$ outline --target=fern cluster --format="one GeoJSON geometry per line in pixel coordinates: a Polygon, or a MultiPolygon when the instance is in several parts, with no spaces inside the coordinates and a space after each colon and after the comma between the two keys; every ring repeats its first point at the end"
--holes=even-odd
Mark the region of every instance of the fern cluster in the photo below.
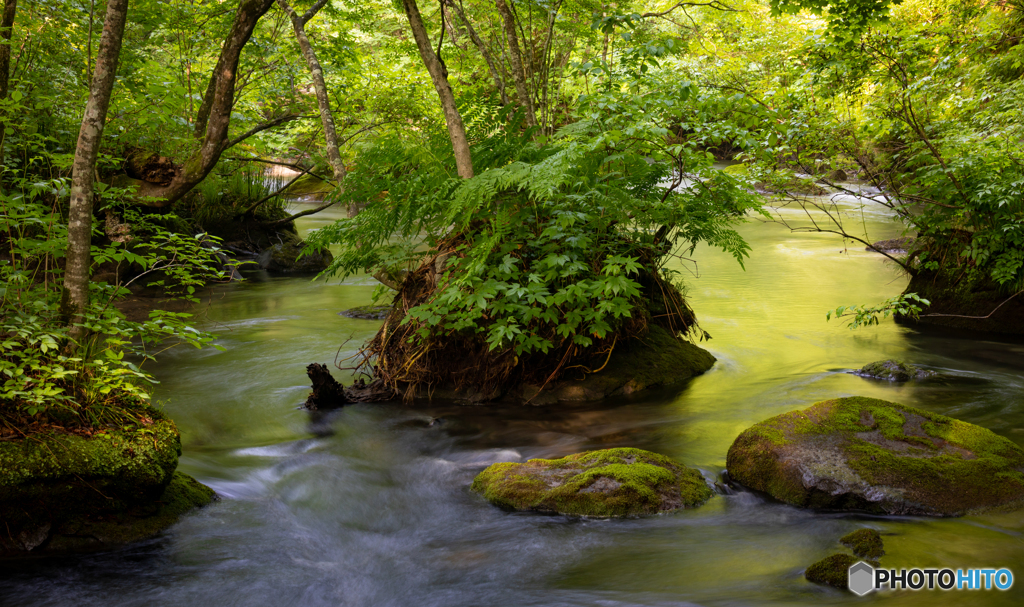
{"type": "Polygon", "coordinates": [[[678,331],[696,328],[665,264],[668,259],[703,242],[725,249],[742,262],[749,248],[733,228],[738,219],[760,202],[730,176],[713,168],[711,156],[693,146],[676,145],[670,162],[643,143],[645,136],[664,141],[665,132],[640,131],[659,128],[653,124],[635,126],[633,143],[610,141],[607,121],[583,119],[546,140],[534,141],[532,132],[522,127],[521,116],[504,112],[474,114],[470,121],[476,177],[463,181],[447,171],[452,164],[443,132],[421,133],[417,139],[386,139],[363,151],[346,195],[366,206],[359,215],[319,230],[309,238],[311,248],[340,243],[342,250],[327,273],[345,276],[364,270],[398,276],[430,262],[437,277],[415,298],[406,297],[403,324],[414,329],[409,336],[422,344],[479,336],[495,356],[505,352],[518,358],[575,348],[578,353],[652,321],[678,331]]]}

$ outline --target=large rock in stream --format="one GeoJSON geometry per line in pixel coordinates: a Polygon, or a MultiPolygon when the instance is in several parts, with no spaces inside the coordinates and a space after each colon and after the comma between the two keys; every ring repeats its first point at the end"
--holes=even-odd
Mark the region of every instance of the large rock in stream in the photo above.
{"type": "Polygon", "coordinates": [[[730,479],[790,504],[810,508],[868,511],[873,513],[954,516],[995,508],[1015,508],[1024,505],[1024,449],[982,427],[912,407],[871,398],[851,397],[819,402],[806,409],[783,414],[759,423],[744,431],[728,450],[727,467],[730,479]]]}
{"type": "Polygon", "coordinates": [[[316,274],[327,268],[333,260],[333,255],[326,249],[304,255],[305,243],[296,234],[284,233],[279,236],[279,241],[261,252],[257,260],[259,267],[273,273],[292,274],[316,274]]]}
{"type": "Polygon", "coordinates": [[[496,463],[481,472],[473,482],[472,489],[496,505],[511,510],[524,510],[592,517],[618,517],[654,514],[701,505],[712,496],[712,492],[699,471],[681,465],[662,455],[634,448],[616,448],[577,454],[554,460],[533,459],[523,463],[496,463]]]}
{"type": "Polygon", "coordinates": [[[145,409],[149,421],[134,429],[113,430],[88,436],[65,434],[36,435],[28,439],[0,441],[0,520],[5,524],[0,531],[0,557],[20,557],[107,549],[154,535],[175,522],[183,513],[214,500],[214,492],[190,477],[175,471],[180,453],[180,438],[174,423],[153,409],[145,409]]]}

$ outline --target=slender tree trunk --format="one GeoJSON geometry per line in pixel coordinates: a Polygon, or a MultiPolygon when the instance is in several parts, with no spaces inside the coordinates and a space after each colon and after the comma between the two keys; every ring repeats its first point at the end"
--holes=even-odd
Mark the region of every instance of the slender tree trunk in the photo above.
{"type": "MultiPolygon", "coordinates": [[[[8,94],[10,71],[10,43],[13,32],[13,24],[15,19],[17,0],[5,0],[4,10],[0,24],[0,58],[0,101],[6,99],[8,94]]],[[[0,183],[2,183],[5,157],[4,148],[4,134],[0,131],[0,183]]],[[[2,123],[6,121],[6,117],[0,117],[0,129],[2,129],[2,123]]]]}
{"type": "Polygon", "coordinates": [[[325,5],[327,0],[320,0],[303,15],[299,15],[288,4],[286,0],[276,0],[281,9],[287,14],[291,21],[300,48],[311,74],[318,105],[327,146],[327,154],[335,182],[340,186],[346,175],[347,171],[340,154],[338,138],[332,112],[330,106],[328,92],[322,68],[307,36],[304,29],[305,24],[325,5]]]}
{"type": "Polygon", "coordinates": [[[415,0],[402,0],[403,6],[411,27],[422,60],[431,76],[442,106],[454,153],[459,176],[467,179],[473,177],[474,173],[467,136],[462,118],[456,106],[454,96],[447,78],[447,70],[443,62],[431,47],[428,35],[415,0]]]}
{"type": "Polygon", "coordinates": [[[503,105],[508,105],[510,102],[505,89],[505,85],[499,73],[494,60],[487,48],[484,42],[480,37],[466,16],[460,4],[452,1],[448,0],[449,5],[453,8],[465,27],[471,39],[482,55],[486,63],[500,95],[501,99],[503,105]]]}
{"type": "Polygon", "coordinates": [[[13,32],[13,25],[16,14],[17,0],[5,0],[4,8],[2,18],[0,21],[0,38],[2,38],[2,42],[0,42],[0,100],[5,99],[8,93],[10,70],[10,43],[13,32]]]}
{"type": "MultiPolygon", "coordinates": [[[[97,158],[120,54],[128,9],[128,0],[109,0],[88,100],[81,125],[73,164],[68,232],[68,244],[62,306],[62,310],[72,325],[82,321],[88,301],[94,186],[97,158]]],[[[71,327],[72,338],[78,339],[86,332],[80,327],[71,327]]]]}
{"type": "Polygon", "coordinates": [[[529,126],[536,126],[537,122],[530,91],[526,80],[514,17],[505,0],[496,0],[496,6],[502,17],[504,30],[507,40],[509,60],[519,102],[526,112],[526,121],[529,126]]]}

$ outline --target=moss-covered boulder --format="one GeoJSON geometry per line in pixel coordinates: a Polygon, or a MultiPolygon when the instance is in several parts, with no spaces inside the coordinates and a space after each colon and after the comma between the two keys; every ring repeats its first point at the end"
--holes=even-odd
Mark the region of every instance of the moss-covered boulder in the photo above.
{"type": "Polygon", "coordinates": [[[170,524],[183,512],[212,499],[212,491],[189,478],[175,473],[180,451],[180,439],[175,425],[156,410],[146,409],[147,422],[130,429],[112,430],[88,436],[58,433],[32,436],[27,439],[0,441],[0,519],[6,524],[0,532],[0,556],[14,556],[99,548],[116,545],[151,535],[170,524]]]}
{"type": "Polygon", "coordinates": [[[898,360],[888,359],[867,364],[855,373],[860,376],[899,382],[925,379],[933,377],[937,374],[932,371],[921,369],[898,360]]]}
{"type": "Polygon", "coordinates": [[[854,531],[840,538],[840,543],[846,546],[852,550],[856,556],[873,560],[876,560],[885,554],[883,542],[880,535],[877,530],[864,528],[854,531]]]}
{"type": "Polygon", "coordinates": [[[471,488],[496,505],[509,510],[524,510],[594,517],[621,517],[653,514],[701,505],[713,495],[699,471],[681,465],[662,455],[634,448],[617,448],[576,454],[553,460],[535,459],[522,463],[495,463],[477,475],[471,488]]]}
{"type": "Polygon", "coordinates": [[[859,560],[855,557],[845,554],[833,554],[809,566],[805,571],[805,578],[810,582],[832,586],[844,590],[848,589],[848,568],[859,560]]]}
{"type": "Polygon", "coordinates": [[[303,254],[305,243],[295,234],[285,234],[281,241],[262,251],[258,258],[258,263],[261,268],[273,273],[294,274],[316,274],[327,268],[333,260],[333,255],[326,249],[313,253],[303,254]]]}
{"type": "Polygon", "coordinates": [[[726,461],[730,479],[795,506],[840,510],[859,510],[879,513],[953,516],[993,508],[1015,508],[1024,505],[1024,449],[982,427],[896,403],[861,397],[850,397],[819,402],[804,410],[786,413],[756,424],[742,433],[730,447],[726,461]]]}

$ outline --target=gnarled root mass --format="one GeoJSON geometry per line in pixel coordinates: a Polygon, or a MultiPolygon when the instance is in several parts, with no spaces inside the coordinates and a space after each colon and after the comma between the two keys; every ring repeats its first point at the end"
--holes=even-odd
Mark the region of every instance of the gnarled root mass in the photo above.
{"type": "MultiPolygon", "coordinates": [[[[481,402],[495,400],[522,385],[549,386],[571,373],[574,378],[601,371],[610,359],[613,350],[633,339],[645,337],[652,325],[663,327],[679,339],[688,334],[702,339],[711,337],[698,326],[695,316],[679,289],[661,276],[655,261],[660,257],[654,250],[641,250],[641,272],[635,279],[641,286],[640,295],[634,298],[631,317],[623,317],[616,327],[603,338],[592,335],[592,343],[586,347],[574,344],[571,338],[557,335],[555,324],[550,323],[529,327],[536,335],[549,339],[556,345],[546,353],[538,351],[517,355],[513,348],[490,349],[485,332],[472,329],[422,336],[423,323],[408,315],[411,309],[431,301],[447,286],[452,274],[446,271],[452,258],[460,255],[461,239],[453,238],[443,243],[402,280],[392,308],[379,332],[357,355],[358,362],[354,369],[372,377],[371,382],[345,389],[350,399],[363,402],[403,399],[429,398],[442,391],[445,396],[481,402]]],[[[530,259],[524,253],[520,262],[528,266],[530,259]]]]}

